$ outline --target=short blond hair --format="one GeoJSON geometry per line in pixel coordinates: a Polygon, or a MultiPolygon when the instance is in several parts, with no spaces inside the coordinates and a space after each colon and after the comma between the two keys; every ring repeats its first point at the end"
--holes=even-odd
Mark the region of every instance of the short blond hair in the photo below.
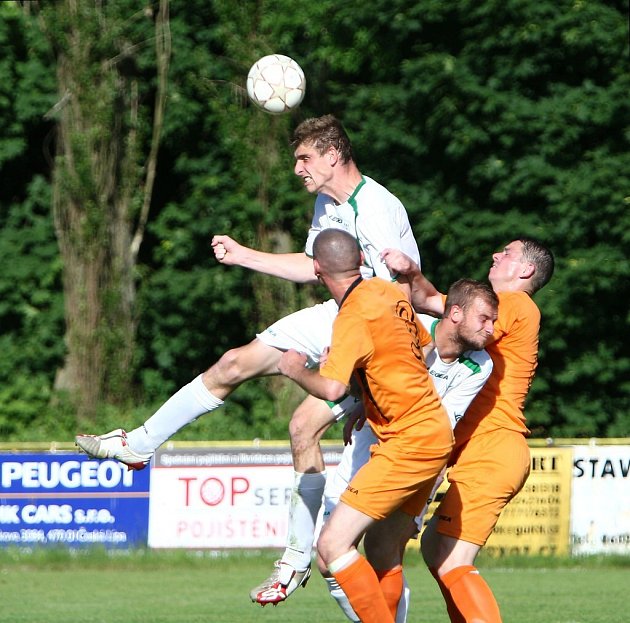
{"type": "Polygon", "coordinates": [[[294,149],[303,144],[314,146],[320,155],[324,154],[331,146],[335,148],[339,154],[342,162],[347,163],[353,160],[353,152],[351,142],[347,134],[340,121],[334,116],[329,114],[320,117],[307,119],[299,124],[293,133],[293,137],[291,143],[294,149]]]}

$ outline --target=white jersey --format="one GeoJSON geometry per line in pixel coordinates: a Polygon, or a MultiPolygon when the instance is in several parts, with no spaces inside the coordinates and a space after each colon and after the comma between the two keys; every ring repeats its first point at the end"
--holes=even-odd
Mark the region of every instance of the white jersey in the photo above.
{"type": "MultiPolygon", "coordinates": [[[[321,230],[332,228],[341,229],[355,236],[365,256],[365,265],[361,268],[364,278],[377,276],[391,281],[387,266],[380,260],[380,253],[386,248],[395,248],[401,250],[420,264],[420,253],[410,225],[407,213],[401,202],[384,187],[364,175],[361,182],[346,202],[337,205],[329,195],[319,194],[316,199],[313,218],[305,246],[306,255],[311,256],[314,239],[321,230]]],[[[310,366],[318,365],[320,354],[330,345],[333,322],[337,312],[336,302],[332,299],[324,303],[297,311],[279,320],[257,336],[263,343],[283,351],[293,349],[306,354],[310,366]]]]}
{"type": "MultiPolygon", "coordinates": [[[[427,368],[451,422],[453,428],[463,416],[470,403],[486,382],[492,370],[493,364],[491,358],[485,350],[477,351],[465,351],[455,362],[445,363],[440,357],[436,347],[426,357],[427,368]]],[[[435,327],[440,320],[428,315],[421,314],[417,317],[434,339],[435,327]]]]}
{"type": "Polygon", "coordinates": [[[348,200],[338,205],[330,196],[323,194],[317,195],[312,223],[305,246],[305,253],[312,258],[313,242],[320,231],[331,228],[344,230],[356,238],[364,254],[365,262],[361,272],[364,278],[375,276],[391,280],[390,274],[385,264],[380,258],[380,253],[386,248],[397,248],[409,256],[420,266],[420,253],[410,225],[407,213],[401,201],[383,186],[367,176],[363,176],[362,180],[348,200]]]}

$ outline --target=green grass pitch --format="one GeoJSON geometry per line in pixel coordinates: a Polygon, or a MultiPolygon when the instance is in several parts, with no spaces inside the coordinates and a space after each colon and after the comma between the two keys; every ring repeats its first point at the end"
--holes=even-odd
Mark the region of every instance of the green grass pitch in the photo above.
{"type": "MultiPolygon", "coordinates": [[[[34,551],[0,550],[0,623],[232,623],[305,621],[309,623],[344,622],[345,618],[327,593],[323,580],[315,571],[306,588],[301,588],[284,604],[262,608],[249,602],[248,591],[271,571],[275,552],[221,554],[140,550],[111,554],[101,551],[70,553],[66,551],[34,551]]],[[[620,623],[628,620],[628,588],[630,584],[630,557],[595,557],[571,559],[531,559],[523,558],[492,560],[480,557],[478,566],[497,596],[505,623],[620,623]]],[[[448,622],[439,591],[416,552],[407,553],[405,574],[412,590],[409,623],[448,622]]]]}

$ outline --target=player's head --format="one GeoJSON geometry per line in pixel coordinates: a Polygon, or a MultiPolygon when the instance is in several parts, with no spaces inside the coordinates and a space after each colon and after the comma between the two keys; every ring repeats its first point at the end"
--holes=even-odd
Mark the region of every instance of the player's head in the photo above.
{"type": "Polygon", "coordinates": [[[458,344],[462,352],[466,350],[480,350],[488,344],[493,333],[493,326],[498,314],[498,297],[492,288],[487,284],[471,279],[460,279],[451,285],[448,291],[443,316],[452,333],[451,339],[458,344]]]}
{"type": "Polygon", "coordinates": [[[553,274],[555,266],[555,261],[551,250],[536,239],[523,236],[518,239],[522,245],[522,253],[524,260],[534,265],[535,269],[531,282],[532,288],[532,294],[544,287],[550,280],[553,274]]]}
{"type": "Polygon", "coordinates": [[[351,142],[340,121],[332,115],[326,115],[319,117],[306,119],[298,125],[293,134],[291,144],[295,150],[301,145],[310,146],[315,148],[319,155],[325,154],[331,147],[335,149],[342,163],[347,163],[353,160],[353,155],[351,142]]]}
{"type": "Polygon", "coordinates": [[[318,278],[325,280],[329,277],[333,279],[341,279],[359,275],[362,261],[362,254],[356,239],[345,231],[334,229],[325,229],[318,234],[314,241],[313,248],[313,256],[315,272],[318,278]]]}
{"type": "Polygon", "coordinates": [[[552,277],[555,265],[553,254],[544,244],[533,238],[522,236],[507,244],[502,251],[493,254],[493,262],[488,275],[490,281],[496,291],[507,290],[521,290],[533,294],[545,286],[552,277]]]}

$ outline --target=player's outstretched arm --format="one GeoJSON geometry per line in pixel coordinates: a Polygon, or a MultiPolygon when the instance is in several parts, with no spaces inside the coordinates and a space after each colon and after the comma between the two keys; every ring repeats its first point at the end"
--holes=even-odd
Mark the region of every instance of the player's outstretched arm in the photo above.
{"type": "Polygon", "coordinates": [[[216,258],[220,263],[228,265],[235,265],[280,278],[299,283],[317,283],[314,273],[312,260],[304,253],[268,253],[245,247],[227,235],[214,235],[211,244],[216,258]]]}
{"type": "Polygon", "coordinates": [[[394,276],[400,281],[408,283],[411,290],[411,301],[416,311],[429,313],[435,315],[441,315],[444,310],[443,296],[423,274],[415,261],[398,249],[387,248],[382,251],[381,256],[392,276],[394,276]]]}
{"type": "Polygon", "coordinates": [[[280,373],[293,380],[310,394],[323,400],[336,401],[348,393],[350,387],[339,381],[321,376],[318,370],[311,369],[305,367],[307,359],[305,355],[294,350],[287,350],[281,357],[278,364],[278,369],[280,373]]]}

